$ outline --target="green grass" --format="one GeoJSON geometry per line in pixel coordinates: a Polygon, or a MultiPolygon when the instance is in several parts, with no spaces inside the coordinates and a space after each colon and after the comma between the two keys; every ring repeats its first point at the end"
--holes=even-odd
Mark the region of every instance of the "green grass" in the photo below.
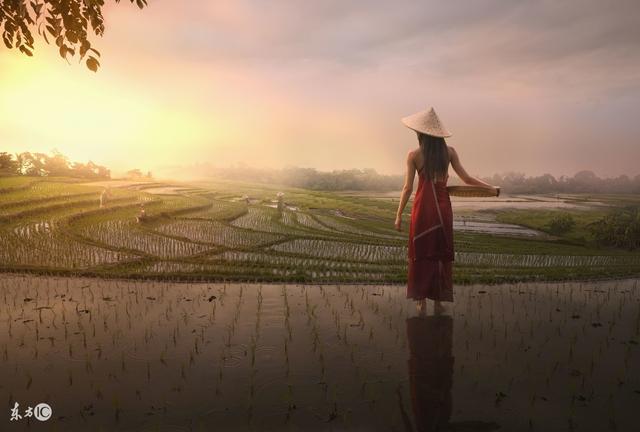
{"type": "Polygon", "coordinates": [[[632,253],[619,249],[605,249],[584,245],[576,241],[559,238],[554,240],[540,240],[525,238],[505,237],[486,234],[466,233],[455,232],[454,239],[455,250],[460,251],[491,253],[520,254],[563,255],[627,255],[632,253]]]}
{"type": "Polygon", "coordinates": [[[0,192],[4,192],[16,189],[27,186],[32,183],[39,179],[33,177],[13,176],[0,176],[0,192]]]}
{"type": "MultiPolygon", "coordinates": [[[[98,207],[100,187],[82,184],[74,179],[2,177],[0,183],[0,241],[6,246],[0,253],[0,270],[23,271],[110,277],[304,282],[309,283],[403,283],[406,279],[406,249],[410,207],[404,212],[404,232],[398,233],[393,226],[397,203],[371,197],[233,182],[179,183],[149,182],[119,187],[112,183],[112,198],[103,209],[98,207]],[[273,207],[278,192],[284,192],[284,203],[296,209],[279,211],[273,207]],[[154,194],[152,188],[179,187],[176,194],[154,194]],[[145,203],[147,222],[135,223],[141,203],[145,203]],[[253,201],[248,205],[240,198],[246,195],[253,201]]],[[[586,207],[582,210],[561,210],[572,215],[576,222],[575,228],[559,237],[523,238],[464,232],[455,232],[455,251],[462,254],[455,264],[454,278],[457,283],[493,283],[505,281],[558,280],[628,276],[640,274],[638,255],[623,250],[598,248],[592,244],[587,225],[609,212],[607,207],[586,207]]],[[[491,210],[498,222],[512,223],[547,232],[557,210],[491,210]]],[[[579,202],[604,201],[612,205],[623,205],[637,197],[588,195],[569,197],[579,202]]],[[[464,211],[467,216],[477,212],[464,211]]]]}
{"type": "Polygon", "coordinates": [[[592,208],[588,210],[575,210],[571,209],[553,210],[505,210],[496,212],[496,220],[505,223],[517,224],[548,233],[560,237],[564,240],[583,245],[589,245],[594,238],[588,228],[588,225],[600,219],[609,213],[612,210],[608,208],[592,208]],[[570,215],[576,223],[574,227],[566,233],[558,234],[553,234],[550,228],[550,224],[554,217],[557,217],[560,213],[570,215]]]}

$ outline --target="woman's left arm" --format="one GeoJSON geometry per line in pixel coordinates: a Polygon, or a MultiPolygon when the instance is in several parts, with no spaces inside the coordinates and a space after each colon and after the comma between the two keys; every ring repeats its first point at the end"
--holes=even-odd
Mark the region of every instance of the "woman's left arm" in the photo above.
{"type": "Polygon", "coordinates": [[[411,152],[407,155],[406,166],[406,172],[404,184],[401,195],[395,222],[395,228],[399,231],[401,231],[402,214],[407,203],[412,193],[413,189],[413,183],[415,176],[416,171],[411,152]]]}

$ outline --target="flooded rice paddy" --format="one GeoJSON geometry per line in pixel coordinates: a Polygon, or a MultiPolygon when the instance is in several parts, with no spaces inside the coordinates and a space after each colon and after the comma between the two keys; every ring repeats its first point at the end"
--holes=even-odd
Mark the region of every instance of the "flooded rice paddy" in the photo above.
{"type": "MultiPolygon", "coordinates": [[[[581,195],[563,194],[533,194],[519,195],[501,194],[501,197],[491,198],[459,197],[451,196],[452,209],[457,210],[487,210],[510,209],[587,209],[593,207],[598,207],[607,206],[608,204],[596,198],[589,198],[581,195]]],[[[393,201],[397,202],[401,194],[401,190],[391,192],[381,192],[373,194],[370,192],[343,192],[341,195],[353,197],[364,196],[385,201],[393,201]]]]}
{"type": "Polygon", "coordinates": [[[482,233],[497,235],[523,237],[548,237],[545,233],[532,229],[517,225],[511,224],[492,222],[470,221],[464,220],[453,220],[453,227],[454,231],[482,233]]]}
{"type": "Polygon", "coordinates": [[[457,287],[444,315],[419,315],[412,301],[405,299],[405,286],[226,284],[113,281],[93,279],[0,275],[0,323],[0,393],[4,407],[0,430],[121,431],[437,431],[557,431],[628,431],[637,429],[636,411],[640,405],[640,286],[638,280],[585,283],[527,284],[457,287]],[[44,401],[52,407],[53,417],[44,423],[27,417],[11,422],[9,414],[17,401],[20,411],[44,401]]]}

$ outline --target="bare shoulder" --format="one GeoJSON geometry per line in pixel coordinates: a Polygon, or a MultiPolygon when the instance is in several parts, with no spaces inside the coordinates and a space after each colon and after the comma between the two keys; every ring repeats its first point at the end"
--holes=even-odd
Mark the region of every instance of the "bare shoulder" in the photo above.
{"type": "Polygon", "coordinates": [[[455,157],[457,157],[457,153],[454,147],[447,145],[448,155],[449,153],[449,158],[451,159],[455,157]]]}
{"type": "Polygon", "coordinates": [[[417,148],[408,152],[408,160],[409,162],[410,160],[414,167],[422,166],[423,162],[423,154],[421,148],[417,148]]]}
{"type": "Polygon", "coordinates": [[[415,162],[418,155],[419,152],[420,154],[420,149],[413,149],[415,150],[410,150],[407,155],[407,161],[415,162]]]}
{"type": "Polygon", "coordinates": [[[415,148],[417,149],[410,150],[408,153],[408,157],[415,158],[417,154],[421,153],[420,152],[420,148],[415,148]]]}

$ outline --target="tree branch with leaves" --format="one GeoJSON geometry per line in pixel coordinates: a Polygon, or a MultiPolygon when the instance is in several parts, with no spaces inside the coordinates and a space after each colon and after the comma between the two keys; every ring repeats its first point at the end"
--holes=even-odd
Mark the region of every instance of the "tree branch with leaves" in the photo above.
{"type": "MultiPolygon", "coordinates": [[[[34,30],[48,44],[55,43],[62,58],[66,60],[70,57],[79,56],[80,60],[84,59],[87,67],[96,73],[100,65],[99,60],[100,52],[94,48],[88,38],[92,33],[101,38],[105,30],[102,12],[105,0],[0,0],[0,30],[4,44],[8,49],[16,49],[28,56],[32,56],[34,49],[34,30]]],[[[129,0],[141,9],[147,6],[147,0],[129,0]]],[[[120,0],[113,0],[119,4],[120,0]]]]}

